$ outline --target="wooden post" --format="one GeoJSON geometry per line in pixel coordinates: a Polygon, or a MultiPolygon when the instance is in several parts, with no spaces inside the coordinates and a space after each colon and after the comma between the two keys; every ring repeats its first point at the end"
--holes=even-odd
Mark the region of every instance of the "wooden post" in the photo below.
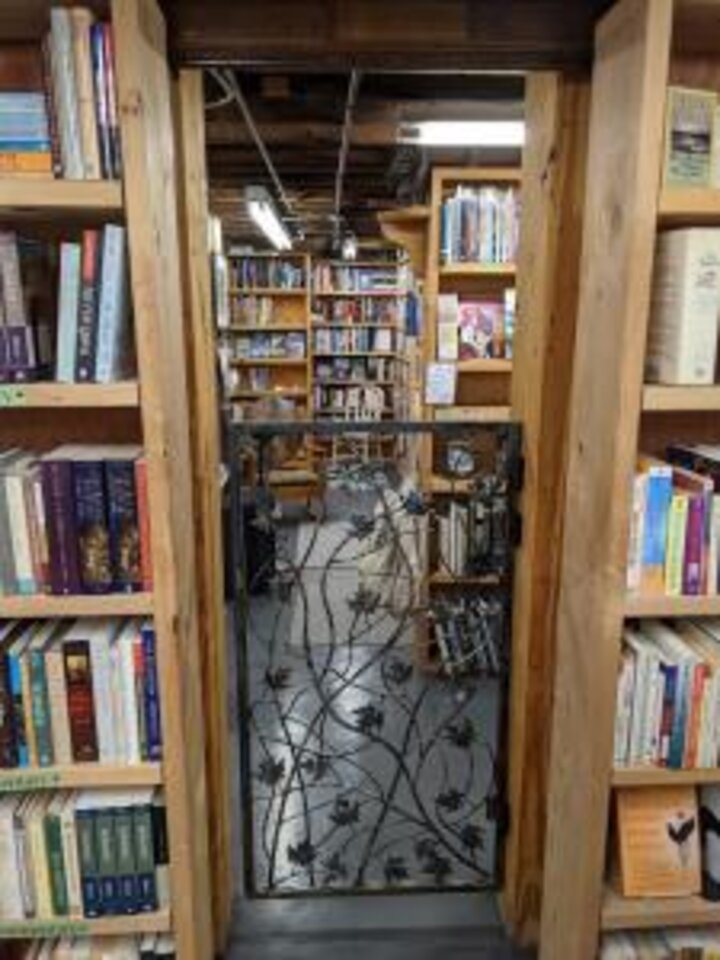
{"type": "Polygon", "coordinates": [[[112,0],[124,169],[124,180],[137,351],[140,376],[143,434],[147,459],[154,583],[153,603],[161,684],[164,739],[163,775],[166,786],[171,866],[172,920],[179,960],[209,960],[212,953],[203,709],[201,696],[193,491],[189,435],[176,188],[177,184],[164,19],[154,0],[112,0]]]}
{"type": "Polygon", "coordinates": [[[563,516],[566,439],[578,293],[589,105],[589,79],[549,72],[529,74],[526,89],[525,112],[528,137],[523,157],[521,238],[518,262],[518,319],[511,393],[512,417],[523,424],[525,479],[523,498],[523,542],[517,558],[513,618],[513,646],[510,709],[509,791],[510,827],[506,852],[503,904],[505,918],[518,940],[532,943],[537,937],[540,915],[546,808],[546,783],[554,651],[556,604],[563,516]]]}
{"type": "Polygon", "coordinates": [[[184,300],[184,326],[188,376],[190,426],[201,663],[206,738],[205,752],[209,799],[209,837],[215,953],[224,950],[229,926],[233,893],[228,746],[229,742],[227,643],[224,610],[224,579],[221,520],[219,403],[216,370],[216,351],[208,238],[209,228],[203,85],[202,70],[181,70],[174,86],[175,127],[178,164],[179,219],[184,300]]]}
{"type": "Polygon", "coordinates": [[[625,604],[625,572],[632,481],[637,440],[662,147],[664,107],[672,21],[672,0],[620,0],[601,21],[596,36],[579,306],[570,418],[566,495],[557,622],[556,672],[553,697],[546,848],[541,929],[541,960],[585,960],[597,954],[610,792],[617,667],[625,604]]]}

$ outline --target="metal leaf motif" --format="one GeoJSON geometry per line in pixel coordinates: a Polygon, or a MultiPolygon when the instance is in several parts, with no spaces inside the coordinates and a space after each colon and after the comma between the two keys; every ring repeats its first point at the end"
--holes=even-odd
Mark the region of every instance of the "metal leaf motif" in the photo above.
{"type": "Polygon", "coordinates": [[[334,808],[329,818],[335,825],[340,827],[350,825],[358,822],[360,818],[360,810],[358,802],[352,802],[348,799],[344,797],[337,797],[335,800],[334,808]]]}

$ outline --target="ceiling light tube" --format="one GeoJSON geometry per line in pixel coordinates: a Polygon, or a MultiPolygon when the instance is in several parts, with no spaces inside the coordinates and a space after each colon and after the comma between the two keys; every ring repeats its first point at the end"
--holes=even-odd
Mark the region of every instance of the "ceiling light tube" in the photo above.
{"type": "Polygon", "coordinates": [[[399,130],[398,142],[417,144],[423,146],[492,147],[523,147],[525,140],[525,123],[521,120],[511,120],[495,121],[483,120],[477,121],[434,120],[402,124],[399,130]]]}
{"type": "Polygon", "coordinates": [[[286,226],[278,214],[275,205],[266,190],[261,187],[247,187],[245,193],[245,198],[248,212],[253,221],[277,251],[287,251],[292,249],[292,238],[286,226]]]}

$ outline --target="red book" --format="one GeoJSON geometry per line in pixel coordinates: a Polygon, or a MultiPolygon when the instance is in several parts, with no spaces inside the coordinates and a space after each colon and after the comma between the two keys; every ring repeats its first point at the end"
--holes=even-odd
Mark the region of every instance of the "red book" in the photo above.
{"type": "Polygon", "coordinates": [[[96,762],[99,758],[92,684],[92,673],[89,644],[87,640],[66,640],[63,644],[63,650],[67,695],[67,702],[73,762],[96,762]]]}
{"type": "Polygon", "coordinates": [[[147,460],[143,456],[135,461],[135,475],[138,518],[140,542],[140,555],[142,582],[143,591],[151,591],[153,587],[152,566],[152,557],[150,535],[150,526],[148,502],[147,477],[147,460]]]}

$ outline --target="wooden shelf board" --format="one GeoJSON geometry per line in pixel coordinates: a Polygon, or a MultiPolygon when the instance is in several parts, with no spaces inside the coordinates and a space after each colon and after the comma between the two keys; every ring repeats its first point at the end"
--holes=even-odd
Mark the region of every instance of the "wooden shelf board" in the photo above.
{"type": "Polygon", "coordinates": [[[244,287],[230,286],[229,290],[230,296],[243,296],[247,297],[252,296],[285,297],[305,297],[309,292],[307,288],[258,287],[248,288],[244,287]]]}
{"type": "Polygon", "coordinates": [[[615,767],[612,776],[612,783],[614,787],[631,787],[670,786],[720,783],[720,768],[694,769],[671,769],[649,765],[637,767],[615,767]]]}
{"type": "Polygon", "coordinates": [[[625,613],[625,617],[674,617],[697,616],[720,616],[720,596],[682,596],[678,597],[658,595],[654,596],[639,596],[627,595],[625,613]]]}
{"type": "Polygon", "coordinates": [[[516,265],[508,263],[453,263],[440,266],[438,275],[442,278],[449,277],[453,278],[474,277],[514,277],[516,273],[516,265]]]}
{"type": "Polygon", "coordinates": [[[70,408],[90,407],[107,408],[131,408],[140,406],[139,387],[136,381],[107,384],[84,384],[44,383],[10,384],[0,385],[0,408],[53,408],[57,407],[70,408]]]}
{"type": "Polygon", "coordinates": [[[123,193],[120,181],[79,181],[33,177],[25,179],[20,178],[0,177],[0,210],[32,214],[84,212],[95,213],[115,212],[119,213],[123,211],[123,193]]]}
{"type": "Polygon", "coordinates": [[[459,494],[466,494],[470,492],[472,488],[472,482],[467,480],[457,479],[459,480],[452,480],[448,478],[437,475],[433,475],[430,479],[430,493],[436,493],[459,494]]]}
{"type": "Polygon", "coordinates": [[[255,357],[251,358],[237,358],[230,360],[230,364],[234,366],[306,366],[309,358],[264,357],[255,357]]]}
{"type": "Polygon", "coordinates": [[[520,183],[522,176],[521,168],[497,167],[443,167],[440,171],[442,183],[473,182],[503,183],[507,182],[520,183]]]}
{"type": "Polygon", "coordinates": [[[230,399],[275,397],[288,398],[302,398],[307,396],[307,391],[300,389],[294,390],[293,388],[275,390],[271,389],[263,390],[236,390],[230,394],[230,399]]]}
{"type": "Polygon", "coordinates": [[[715,903],[696,896],[651,898],[626,898],[609,889],[605,892],[601,917],[601,928],[606,931],[616,930],[651,929],[662,927],[679,927],[716,924],[720,924],[720,903],[715,903]]]}
{"type": "Polygon", "coordinates": [[[720,385],[704,386],[672,386],[648,385],[643,388],[643,411],[664,411],[668,412],[679,411],[720,411],[720,385]]]}
{"type": "Polygon", "coordinates": [[[11,792],[50,789],[63,789],[106,788],[153,786],[162,784],[163,779],[161,763],[148,763],[127,765],[92,763],[86,763],[55,767],[6,769],[0,771],[0,794],[11,792]]]}
{"type": "Polygon", "coordinates": [[[430,586],[437,587],[446,587],[499,586],[503,580],[497,574],[457,576],[447,573],[437,572],[430,575],[429,580],[430,586]]]}
{"type": "Polygon", "coordinates": [[[131,594],[115,593],[117,594],[58,596],[46,595],[24,596],[0,596],[0,618],[35,618],[100,616],[131,616],[151,615],[153,608],[151,593],[137,593],[131,594]]]}
{"type": "Polygon", "coordinates": [[[424,205],[419,204],[401,208],[379,212],[376,217],[381,224],[391,224],[422,223],[429,220],[431,211],[429,205],[424,205]]]}
{"type": "Polygon", "coordinates": [[[434,407],[434,418],[436,422],[450,422],[459,421],[471,423],[495,423],[510,422],[512,415],[512,407],[504,406],[472,406],[434,407]]]}
{"type": "Polygon", "coordinates": [[[685,188],[676,187],[663,189],[660,195],[658,210],[659,222],[664,225],[689,224],[695,225],[708,224],[720,224],[720,189],[694,188],[685,188]]]}
{"type": "Polygon", "coordinates": [[[373,357],[383,359],[399,359],[398,353],[389,351],[384,352],[374,351],[331,351],[319,350],[314,352],[314,357],[337,357],[341,358],[346,357],[373,357]]]}
{"type": "Polygon", "coordinates": [[[293,323],[275,323],[266,325],[256,324],[252,325],[234,324],[218,328],[218,333],[236,333],[240,334],[244,333],[248,334],[282,332],[298,332],[307,333],[307,327],[305,324],[293,323]]]}
{"type": "Polygon", "coordinates": [[[165,909],[155,912],[93,919],[77,918],[54,918],[12,921],[0,921],[0,939],[27,939],[34,938],[51,939],[67,936],[115,936],[170,932],[171,926],[170,911],[165,909]]]}
{"type": "Polygon", "coordinates": [[[456,365],[458,373],[475,373],[506,374],[512,372],[512,360],[500,359],[475,359],[458,361],[456,365]]]}
{"type": "Polygon", "coordinates": [[[328,387],[332,386],[341,387],[366,386],[391,386],[396,385],[396,382],[391,380],[373,380],[369,379],[355,380],[322,380],[314,377],[314,382],[315,386],[319,386],[328,387]]]}
{"type": "Polygon", "coordinates": [[[399,328],[397,323],[341,323],[320,321],[316,321],[310,326],[314,329],[324,329],[328,328],[339,329],[390,329],[395,330],[399,328]]]}
{"type": "Polygon", "coordinates": [[[371,298],[375,297],[379,298],[386,297],[396,298],[406,296],[408,292],[403,289],[388,290],[344,291],[319,291],[313,292],[312,296],[318,298],[359,298],[366,297],[371,298]]]}

